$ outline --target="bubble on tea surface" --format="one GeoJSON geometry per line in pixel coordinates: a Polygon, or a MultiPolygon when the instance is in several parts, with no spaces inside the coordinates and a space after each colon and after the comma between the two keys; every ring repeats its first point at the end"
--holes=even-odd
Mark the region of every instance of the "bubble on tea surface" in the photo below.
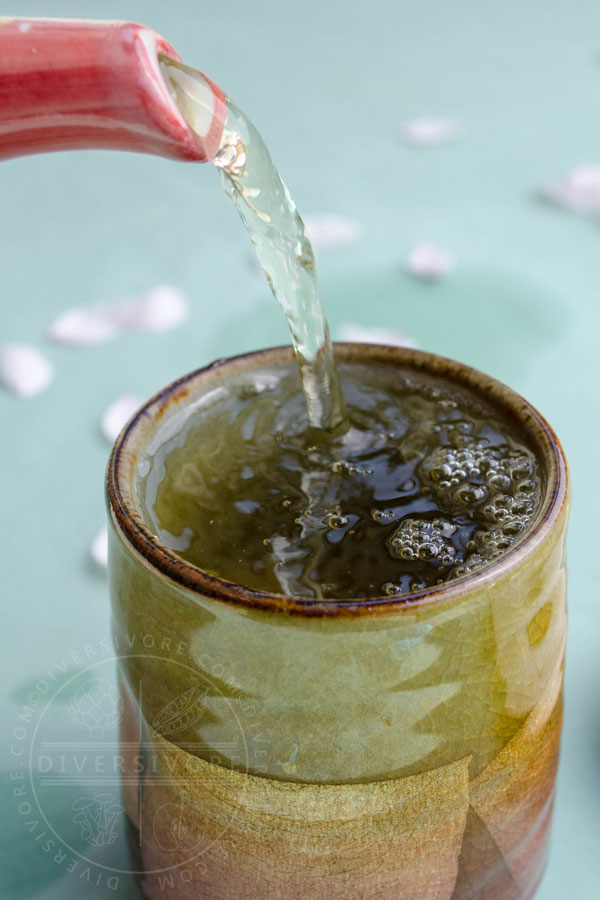
{"type": "Polygon", "coordinates": [[[327,513],[324,518],[324,522],[332,529],[338,529],[343,528],[349,524],[349,520],[347,516],[337,512],[327,513]]]}
{"type": "Polygon", "coordinates": [[[466,544],[467,555],[452,572],[452,578],[464,576],[497,559],[507,552],[530,523],[539,502],[539,486],[533,455],[523,448],[507,443],[493,446],[486,438],[477,438],[457,428],[450,436],[455,443],[436,447],[419,464],[419,473],[423,484],[442,507],[456,515],[461,515],[476,523],[477,527],[466,544]]]}
{"type": "Polygon", "coordinates": [[[332,464],[332,471],[341,474],[345,474],[352,477],[357,476],[367,476],[373,474],[373,470],[368,464],[345,460],[339,460],[332,464]]]}
{"type": "Polygon", "coordinates": [[[459,446],[439,446],[421,461],[418,467],[422,482],[445,507],[457,511],[464,511],[467,516],[480,508],[486,519],[495,522],[499,507],[492,501],[509,487],[517,494],[522,493],[521,485],[525,482],[535,489],[532,455],[523,449],[507,445],[491,446],[487,440],[463,435],[459,446]]]}
{"type": "Polygon", "coordinates": [[[458,529],[457,525],[448,519],[440,518],[432,519],[406,518],[388,539],[388,547],[391,555],[406,562],[426,562],[434,566],[449,566],[457,561],[457,550],[451,539],[458,529]]]}
{"type": "Polygon", "coordinates": [[[379,524],[388,525],[392,523],[398,519],[398,513],[392,509],[373,509],[371,512],[372,519],[379,524]]]}

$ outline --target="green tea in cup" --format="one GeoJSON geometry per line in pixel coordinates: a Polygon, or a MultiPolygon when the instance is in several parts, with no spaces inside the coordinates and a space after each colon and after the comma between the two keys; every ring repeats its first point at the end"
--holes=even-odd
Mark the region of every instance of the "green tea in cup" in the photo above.
{"type": "Polygon", "coordinates": [[[542,494],[541,467],[523,430],[498,409],[454,383],[402,368],[389,369],[386,365],[339,365],[349,426],[333,433],[310,425],[297,372],[278,369],[229,381],[187,419],[183,428],[155,454],[141,491],[146,518],[161,541],[190,563],[224,579],[255,590],[319,598],[363,598],[400,595],[441,584],[474,571],[500,557],[523,537],[539,508],[542,494]]]}

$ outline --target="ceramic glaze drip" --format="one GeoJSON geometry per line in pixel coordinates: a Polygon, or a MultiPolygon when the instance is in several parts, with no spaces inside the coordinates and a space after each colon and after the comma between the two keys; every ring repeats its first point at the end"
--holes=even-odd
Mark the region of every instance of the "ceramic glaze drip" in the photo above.
{"type": "MultiPolygon", "coordinates": [[[[220,148],[214,160],[225,188],[236,207],[249,235],[271,290],[285,312],[298,362],[311,424],[315,427],[330,430],[344,429],[346,422],[344,402],[333,358],[331,341],[318,286],[313,250],[303,222],[285,184],[280,177],[260,134],[241,110],[228,97],[226,121],[220,148]]],[[[182,114],[192,129],[202,134],[212,115],[212,96],[202,75],[195,70],[163,56],[160,64],[166,81],[182,114]]]]}

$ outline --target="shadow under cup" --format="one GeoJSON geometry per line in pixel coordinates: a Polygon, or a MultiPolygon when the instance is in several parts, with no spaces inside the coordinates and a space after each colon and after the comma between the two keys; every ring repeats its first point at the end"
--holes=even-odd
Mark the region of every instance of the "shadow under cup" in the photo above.
{"type": "Polygon", "coordinates": [[[418,370],[469,389],[517,423],[540,462],[545,489],[540,511],[522,540],[497,561],[468,577],[399,598],[327,601],[264,594],[229,583],[197,569],[160,544],[141,518],[136,492],[152,452],[181,425],[182,417],[207,393],[238,374],[295,365],[291,350],[282,347],[223,361],[179,380],[149,401],[118,438],[108,468],[109,562],[114,634],[125,712],[122,724],[123,793],[132,836],[134,865],[145,897],[295,900],[366,898],[376,900],[525,900],[533,896],[545,864],[562,718],[562,674],[566,631],[564,544],[568,512],[566,464],[559,443],[546,422],[526,401],[488,376],[457,363],[417,351],[370,345],[337,345],[336,358],[342,363],[374,364],[418,370]]]}

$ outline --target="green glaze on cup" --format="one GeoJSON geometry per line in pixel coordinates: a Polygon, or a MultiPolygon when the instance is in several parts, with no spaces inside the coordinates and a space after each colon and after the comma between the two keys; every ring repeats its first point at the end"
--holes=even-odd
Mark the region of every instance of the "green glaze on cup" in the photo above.
{"type": "Polygon", "coordinates": [[[397,598],[326,601],[253,592],[199,570],[160,544],[141,519],[137,490],[151,454],[209,394],[235,375],[294,366],[292,351],[284,347],[218,362],[175,383],[150,400],[123,431],[113,451],[107,472],[110,527],[109,556],[114,633],[127,712],[124,720],[125,802],[135,835],[142,890],[149,897],[297,900],[380,898],[420,900],[528,900],[537,888],[545,860],[562,714],[561,688],[566,630],[564,544],[568,510],[566,464],[559,443],[544,419],[521,397],[488,376],[457,363],[417,351],[371,345],[337,345],[338,361],[415,369],[470,389],[514,420],[540,458],[545,494],[537,517],[521,541],[496,562],[460,580],[397,598]]]}

